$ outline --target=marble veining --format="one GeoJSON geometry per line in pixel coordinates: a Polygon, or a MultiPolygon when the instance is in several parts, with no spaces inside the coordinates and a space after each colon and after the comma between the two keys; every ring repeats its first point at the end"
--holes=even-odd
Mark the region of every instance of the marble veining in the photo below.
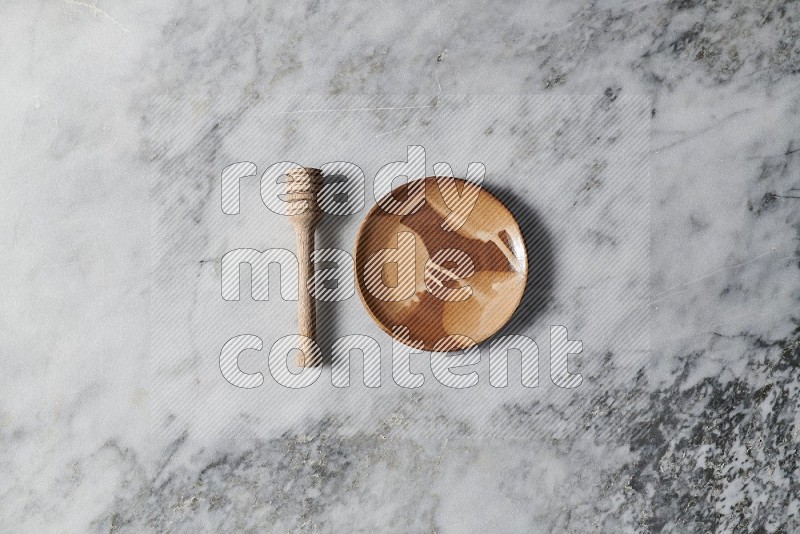
{"type": "MultiPolygon", "coordinates": [[[[800,372],[800,3],[789,0],[623,0],[508,2],[419,1],[407,3],[144,1],[64,0],[57,2],[7,2],[0,5],[2,139],[0,146],[0,238],[7,253],[0,282],[0,354],[5,365],[0,382],[0,532],[276,531],[503,532],[793,532],[800,529],[798,479],[800,372]],[[215,414],[213,388],[205,381],[206,347],[195,343],[210,323],[190,310],[205,297],[201,290],[186,294],[182,358],[154,361],[150,322],[160,303],[153,289],[168,276],[152,268],[153,254],[172,255],[197,280],[218,278],[219,256],[237,243],[218,243],[208,218],[219,197],[218,163],[232,157],[259,158],[259,169],[271,162],[269,154],[254,154],[254,132],[268,132],[276,147],[289,154],[306,139],[288,120],[280,131],[261,110],[278,95],[297,95],[297,103],[375,99],[382,106],[440,106],[451,95],[587,95],[612,110],[639,94],[649,98],[649,285],[638,290],[651,320],[647,353],[603,355],[575,394],[511,397],[490,412],[495,425],[525,430],[524,439],[486,437],[474,412],[457,412],[432,390],[382,396],[367,409],[344,395],[322,405],[274,406],[215,414]],[[209,402],[165,411],[172,383],[209,402]],[[181,218],[150,221],[166,201],[180,207],[181,218]],[[175,232],[169,248],[152,249],[155,228],[175,232]]],[[[483,130],[523,146],[545,145],[555,156],[571,159],[571,144],[539,136],[522,111],[515,127],[489,119],[483,130]]],[[[367,134],[404,148],[417,115],[372,113],[367,134]]],[[[609,161],[599,155],[570,199],[581,209],[595,209],[609,161]]],[[[621,247],[629,238],[611,224],[583,237],[597,251],[621,247]]],[[[524,200],[535,197],[534,184],[497,183],[524,200]]],[[[343,320],[356,320],[364,311],[355,300],[341,309],[343,320]]],[[[528,302],[540,314],[554,309],[552,299],[528,302]]],[[[290,234],[274,231],[274,245],[292,248],[290,234]]],[[[335,235],[323,235],[329,246],[350,247],[335,235]]],[[[535,245],[555,248],[555,240],[541,235],[535,245]]],[[[558,288],[558,270],[543,275],[558,288]]],[[[335,157],[320,146],[314,158],[335,157]]],[[[244,199],[243,213],[258,201],[244,199]]]]}

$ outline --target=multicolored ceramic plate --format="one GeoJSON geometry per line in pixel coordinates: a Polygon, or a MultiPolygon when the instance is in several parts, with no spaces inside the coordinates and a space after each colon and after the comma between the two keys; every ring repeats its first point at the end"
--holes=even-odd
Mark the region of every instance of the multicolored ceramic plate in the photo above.
{"type": "Polygon", "coordinates": [[[523,235],[513,215],[498,199],[481,187],[461,179],[430,177],[404,184],[379,201],[367,215],[356,238],[355,259],[358,292],[364,305],[382,329],[404,344],[430,351],[458,350],[486,340],[498,331],[513,315],[523,296],[528,274],[528,263],[523,235]]]}

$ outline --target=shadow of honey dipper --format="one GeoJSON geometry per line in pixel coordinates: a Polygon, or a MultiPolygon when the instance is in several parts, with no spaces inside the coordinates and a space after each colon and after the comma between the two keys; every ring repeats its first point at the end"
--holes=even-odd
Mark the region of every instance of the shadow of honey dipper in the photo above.
{"type": "Polygon", "coordinates": [[[300,367],[313,367],[322,364],[321,352],[316,343],[317,332],[316,323],[316,302],[309,289],[314,270],[312,256],[315,246],[315,230],[322,218],[322,212],[318,204],[318,194],[323,184],[322,171],[318,169],[298,167],[287,171],[285,185],[286,201],[292,204],[288,208],[289,219],[295,229],[298,268],[298,333],[301,337],[299,348],[302,352],[296,356],[296,364],[300,367]]]}

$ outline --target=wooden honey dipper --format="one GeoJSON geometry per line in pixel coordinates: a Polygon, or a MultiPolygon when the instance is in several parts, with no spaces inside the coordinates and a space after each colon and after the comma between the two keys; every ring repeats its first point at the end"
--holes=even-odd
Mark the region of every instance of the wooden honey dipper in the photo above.
{"type": "Polygon", "coordinates": [[[315,245],[315,228],[323,217],[317,199],[323,184],[322,171],[318,169],[298,167],[287,171],[285,186],[287,202],[293,203],[289,210],[289,219],[295,229],[297,254],[299,270],[298,275],[299,292],[298,311],[298,333],[302,336],[299,348],[303,353],[297,355],[296,364],[300,367],[313,367],[322,364],[319,350],[313,349],[316,342],[316,311],[315,300],[309,291],[309,282],[313,276],[312,256],[315,245]]]}

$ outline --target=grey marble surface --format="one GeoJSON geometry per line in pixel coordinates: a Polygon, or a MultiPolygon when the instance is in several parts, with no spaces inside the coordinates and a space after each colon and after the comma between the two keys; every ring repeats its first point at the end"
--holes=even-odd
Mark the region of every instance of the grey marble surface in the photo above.
{"type": "MultiPolygon", "coordinates": [[[[360,3],[304,2],[121,2],[64,0],[0,3],[1,80],[0,237],[6,251],[0,286],[0,525],[2,532],[168,531],[613,532],[792,532],[800,529],[798,486],[800,314],[800,3],[791,1],[461,2],[360,3]],[[458,175],[484,142],[462,132],[465,145],[443,142],[435,127],[465,97],[471,104],[454,118],[476,117],[504,132],[490,156],[520,145],[537,154],[564,153],[578,163],[573,212],[584,224],[608,191],[593,185],[618,174],[586,157],[586,145],[553,142],[558,126],[524,129],[546,115],[544,104],[526,121],[523,102],[593,102],[566,131],[568,139],[617,110],[650,111],[630,124],[642,127],[648,210],[640,229],[650,235],[633,270],[609,268],[608,276],[580,282],[579,255],[553,245],[561,266],[553,272],[553,292],[524,331],[536,336],[558,316],[584,337],[585,355],[575,360],[586,380],[578,389],[561,391],[543,378],[540,388],[499,393],[485,388],[459,397],[436,388],[333,391],[329,384],[290,397],[272,384],[240,396],[219,376],[218,350],[226,335],[249,331],[268,339],[291,331],[294,303],[243,303],[238,312],[268,315],[268,326],[213,330],[215,308],[197,306],[214,289],[220,255],[238,246],[293,246],[289,228],[260,212],[265,227],[252,229],[257,200],[243,199],[243,216],[220,231],[218,175],[225,163],[252,159],[261,170],[291,156],[321,162],[352,158],[372,177],[381,164],[401,158],[407,144],[426,143],[433,161],[449,161],[458,175]],[[633,283],[613,311],[641,314],[647,345],[597,338],[603,321],[626,320],[590,306],[564,307],[579,286],[640,280],[647,282],[640,294],[633,283]],[[365,110],[355,117],[321,119],[328,131],[341,121],[343,135],[330,144],[318,143],[306,119],[278,113],[308,110],[309,101],[345,108],[416,107],[405,111],[365,110]],[[154,267],[166,251],[174,261],[176,296],[164,304],[165,274],[154,267]],[[164,332],[176,332],[176,351],[156,344],[164,332]],[[372,156],[357,155],[358,136],[371,139],[372,156]],[[513,432],[500,436],[487,432],[486,419],[513,432]],[[455,404],[492,405],[484,410],[458,410],[455,404]]],[[[514,162],[554,163],[513,151],[488,169],[487,184],[532,207],[552,233],[567,214],[540,192],[554,181],[509,177],[514,162]]],[[[357,298],[332,308],[345,333],[373,329],[357,298]]],[[[361,217],[343,220],[338,246],[347,249],[361,217]]],[[[621,247],[632,241],[621,218],[605,234],[621,247]]],[[[391,344],[374,329],[383,348],[391,344]]]]}

